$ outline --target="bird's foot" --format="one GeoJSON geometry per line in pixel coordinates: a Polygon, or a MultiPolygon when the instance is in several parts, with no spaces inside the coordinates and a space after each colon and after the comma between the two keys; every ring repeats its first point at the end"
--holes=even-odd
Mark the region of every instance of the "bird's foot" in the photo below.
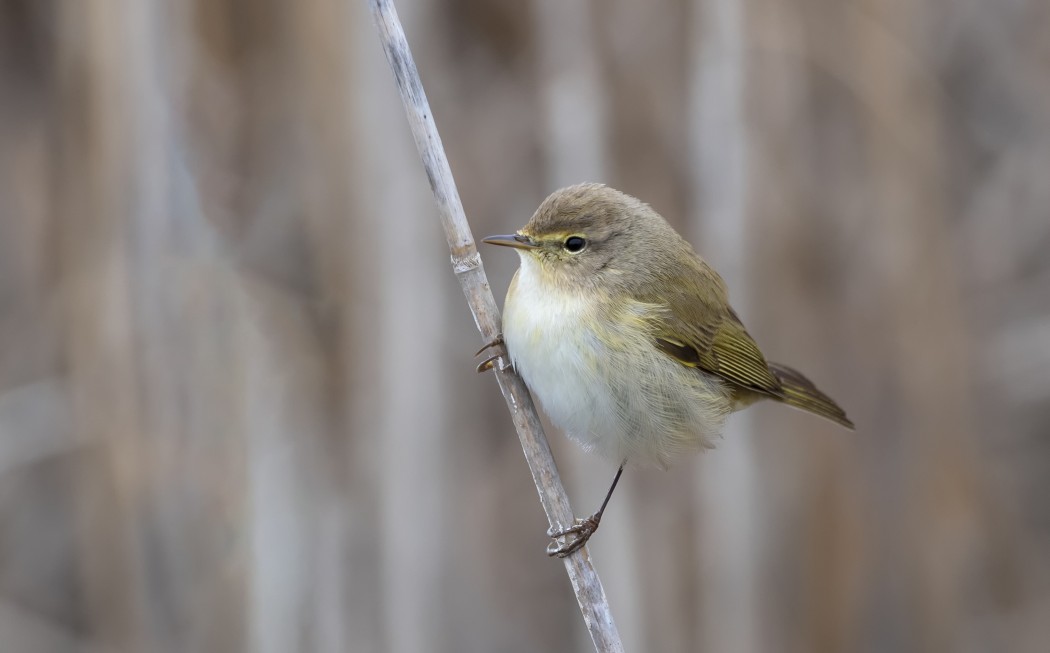
{"type": "Polygon", "coordinates": [[[496,360],[506,355],[505,344],[502,334],[498,334],[493,340],[477,351],[473,356],[477,357],[487,350],[497,348],[497,351],[479,363],[476,370],[479,374],[493,369],[496,360]]]}
{"type": "Polygon", "coordinates": [[[547,555],[554,557],[565,558],[583,547],[598,528],[601,518],[601,513],[596,513],[585,519],[576,519],[573,525],[563,529],[549,528],[547,534],[553,541],[547,547],[547,555]],[[572,536],[567,542],[558,540],[572,536]]]}

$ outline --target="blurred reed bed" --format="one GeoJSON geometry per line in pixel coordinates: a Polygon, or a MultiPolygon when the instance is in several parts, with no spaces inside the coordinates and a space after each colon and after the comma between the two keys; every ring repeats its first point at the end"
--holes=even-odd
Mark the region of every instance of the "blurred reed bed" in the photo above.
{"type": "MultiPolygon", "coordinates": [[[[0,649],[13,651],[585,651],[588,643],[560,566],[547,560],[542,514],[495,384],[474,374],[470,355],[481,344],[451,273],[428,190],[364,3],[339,1],[7,0],[0,9],[0,649]]],[[[1050,635],[1050,438],[1050,184],[1050,10],[1038,0],[837,4],[828,0],[656,0],[652,2],[398,2],[476,236],[517,228],[552,188],[583,180],[603,180],[650,202],[724,272],[743,318],[771,358],[790,359],[843,402],[860,427],[856,436],[774,406],[736,417],[721,448],[672,470],[629,473],[592,549],[628,651],[1040,651],[1050,635]]],[[[611,470],[551,434],[574,504],[582,514],[599,499],[611,470]]],[[[486,258],[497,297],[513,272],[512,258],[486,258]]]]}

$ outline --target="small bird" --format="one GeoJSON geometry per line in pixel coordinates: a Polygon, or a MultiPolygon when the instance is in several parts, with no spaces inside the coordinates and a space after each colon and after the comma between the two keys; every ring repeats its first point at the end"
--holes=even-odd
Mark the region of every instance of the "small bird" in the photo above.
{"type": "MultiPolygon", "coordinates": [[[[481,350],[504,343],[511,362],[557,427],[584,448],[620,465],[600,510],[566,528],[552,529],[548,554],[563,557],[581,548],[596,530],[627,462],[666,468],[683,454],[713,447],[728,415],[761,399],[772,399],[854,428],[844,411],[802,374],[785,365],[767,362],[729,303],[725,282],[658,213],[640,200],[602,184],[587,183],[560,189],[545,199],[525,226],[515,234],[487,237],[482,242],[514,248],[521,260],[505,299],[501,338],[481,350]]],[[[500,353],[479,364],[479,371],[489,369],[500,353]]]]}

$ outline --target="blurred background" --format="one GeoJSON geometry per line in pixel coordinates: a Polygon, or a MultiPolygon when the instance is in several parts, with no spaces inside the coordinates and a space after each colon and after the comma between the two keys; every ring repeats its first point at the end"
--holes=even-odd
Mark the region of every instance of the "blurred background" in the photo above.
{"type": "MultiPolygon", "coordinates": [[[[585,651],[591,647],[562,565],[544,556],[546,522],[495,380],[475,374],[471,354],[482,344],[453,275],[436,211],[365,2],[348,0],[3,0],[0,4],[0,649],[6,652],[585,651]]],[[[583,180],[603,181],[650,202],[727,278],[738,312],[769,357],[801,368],[849,411],[857,433],[783,407],[763,404],[733,417],[721,447],[666,471],[629,469],[590,549],[629,652],[1045,651],[1050,637],[1050,33],[1050,6],[1043,0],[400,0],[401,13],[476,237],[517,229],[552,189],[583,180]]],[[[549,431],[577,515],[596,509],[615,470],[549,431]]],[[[518,260],[512,252],[484,248],[492,288],[500,300],[518,260]]]]}

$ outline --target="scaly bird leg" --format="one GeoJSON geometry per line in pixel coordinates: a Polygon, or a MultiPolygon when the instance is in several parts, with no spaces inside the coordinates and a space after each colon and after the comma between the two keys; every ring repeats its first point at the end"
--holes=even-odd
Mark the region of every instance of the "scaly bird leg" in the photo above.
{"type": "Polygon", "coordinates": [[[619,481],[624,469],[626,460],[619,468],[601,506],[597,512],[585,519],[577,519],[572,526],[562,529],[556,529],[552,527],[547,531],[547,535],[555,541],[547,546],[547,555],[565,558],[584,546],[598,528],[603,514],[619,481]],[[566,542],[558,542],[559,539],[572,535],[572,539],[566,542]]]}

